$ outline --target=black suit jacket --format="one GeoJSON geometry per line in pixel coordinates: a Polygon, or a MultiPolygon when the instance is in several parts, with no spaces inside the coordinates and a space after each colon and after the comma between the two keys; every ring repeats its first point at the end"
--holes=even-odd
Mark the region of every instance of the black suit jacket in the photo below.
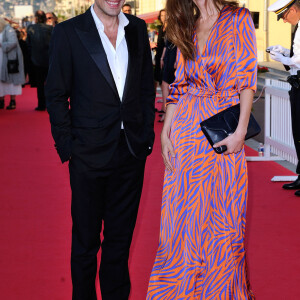
{"type": "Polygon", "coordinates": [[[28,26],[27,31],[27,40],[28,49],[31,61],[36,66],[44,67],[48,68],[49,56],[49,45],[53,28],[53,27],[43,23],[39,23],[28,26]]]}
{"type": "Polygon", "coordinates": [[[71,155],[78,158],[86,165],[92,168],[101,168],[109,162],[117,146],[120,135],[121,122],[123,122],[127,143],[132,154],[139,159],[145,159],[151,152],[154,140],[154,106],[155,96],[152,64],[149,44],[145,22],[131,15],[126,15],[130,22],[125,28],[125,36],[127,44],[129,57],[127,75],[122,102],[119,96],[117,90],[99,34],[89,8],[86,13],[57,25],[54,30],[50,46],[50,62],[45,91],[48,111],[50,116],[51,127],[57,150],[62,162],[67,161],[71,155]],[[67,99],[70,98],[70,107],[67,99]]]}

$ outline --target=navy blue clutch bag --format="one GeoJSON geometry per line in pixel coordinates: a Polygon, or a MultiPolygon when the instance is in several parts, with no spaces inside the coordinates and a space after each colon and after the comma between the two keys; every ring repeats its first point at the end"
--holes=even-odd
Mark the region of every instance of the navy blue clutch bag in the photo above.
{"type": "MultiPolygon", "coordinates": [[[[200,124],[203,132],[209,142],[211,146],[224,139],[230,135],[230,134],[234,133],[238,125],[239,118],[240,112],[240,105],[238,104],[228,108],[213,116],[201,122],[200,124]]],[[[261,129],[259,125],[252,114],[250,116],[247,132],[245,139],[246,140],[250,138],[255,136],[260,133],[261,129]]],[[[220,154],[226,151],[228,147],[224,146],[213,148],[216,153],[220,154]]]]}

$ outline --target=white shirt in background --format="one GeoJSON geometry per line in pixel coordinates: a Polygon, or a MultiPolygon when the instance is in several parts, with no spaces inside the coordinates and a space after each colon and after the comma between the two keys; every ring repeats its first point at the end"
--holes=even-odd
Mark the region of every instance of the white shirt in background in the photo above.
{"type": "Polygon", "coordinates": [[[300,22],[298,22],[298,28],[295,34],[294,40],[293,43],[293,50],[294,54],[293,55],[288,62],[291,69],[290,70],[290,74],[293,75],[297,75],[297,71],[300,70],[300,22]]]}

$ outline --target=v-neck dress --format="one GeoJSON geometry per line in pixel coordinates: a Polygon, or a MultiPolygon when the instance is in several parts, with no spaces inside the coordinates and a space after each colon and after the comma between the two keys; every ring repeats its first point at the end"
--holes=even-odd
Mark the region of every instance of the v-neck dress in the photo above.
{"type": "Polygon", "coordinates": [[[229,300],[255,299],[247,281],[244,242],[248,185],[247,169],[244,149],[236,154],[225,155],[216,154],[201,131],[200,122],[233,105],[239,103],[239,92],[245,89],[256,90],[257,74],[257,63],[255,29],[249,11],[242,7],[233,11],[226,5],[222,10],[201,53],[198,48],[196,34],[194,38],[196,57],[195,61],[185,61],[178,49],[176,78],[170,89],[170,95],[166,104],[176,106],[172,121],[170,137],[174,147],[175,158],[170,158],[174,168],[174,173],[166,171],[164,181],[159,245],[148,288],[147,300],[159,299],[164,300],[214,300],[218,299],[229,300]]]}

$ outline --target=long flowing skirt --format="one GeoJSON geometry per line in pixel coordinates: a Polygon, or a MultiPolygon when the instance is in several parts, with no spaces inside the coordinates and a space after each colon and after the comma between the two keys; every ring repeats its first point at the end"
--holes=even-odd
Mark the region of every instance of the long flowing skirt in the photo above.
{"type": "Polygon", "coordinates": [[[246,276],[246,265],[244,243],[244,237],[246,221],[246,204],[248,184],[244,149],[237,154],[225,155],[216,154],[207,141],[201,130],[200,122],[210,116],[212,107],[218,104],[210,98],[200,97],[190,94],[185,94],[178,103],[174,115],[171,130],[171,136],[176,156],[172,161],[175,170],[173,173],[166,171],[165,175],[162,204],[160,237],[158,249],[148,288],[147,300],[159,299],[164,300],[188,300],[197,299],[214,300],[219,299],[226,300],[255,299],[249,288],[246,276]]]}

